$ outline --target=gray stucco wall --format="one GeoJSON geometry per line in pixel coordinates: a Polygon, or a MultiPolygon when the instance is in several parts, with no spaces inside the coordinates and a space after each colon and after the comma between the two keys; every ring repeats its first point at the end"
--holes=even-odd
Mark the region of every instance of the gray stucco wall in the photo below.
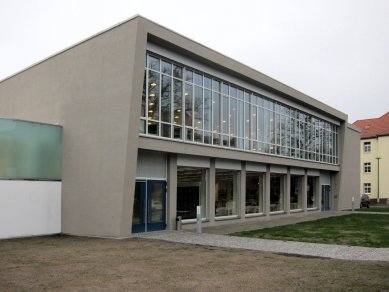
{"type": "Polygon", "coordinates": [[[359,209],[360,197],[359,191],[360,171],[360,151],[359,147],[360,139],[360,130],[349,123],[344,128],[344,135],[341,160],[341,170],[337,176],[336,182],[338,190],[337,209],[340,210],[352,208],[352,197],[354,196],[355,199],[354,206],[359,209]]]}

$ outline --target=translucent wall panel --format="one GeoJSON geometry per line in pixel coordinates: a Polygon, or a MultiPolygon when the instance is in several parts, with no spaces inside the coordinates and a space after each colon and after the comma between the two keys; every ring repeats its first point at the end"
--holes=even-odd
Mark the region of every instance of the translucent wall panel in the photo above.
{"type": "Polygon", "coordinates": [[[62,127],[14,120],[0,119],[0,178],[5,179],[52,180],[61,180],[62,127]]]}

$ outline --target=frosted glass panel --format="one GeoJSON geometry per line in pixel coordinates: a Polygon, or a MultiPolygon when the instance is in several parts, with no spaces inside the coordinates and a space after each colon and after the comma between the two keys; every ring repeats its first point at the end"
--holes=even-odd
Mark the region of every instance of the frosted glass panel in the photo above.
{"type": "Polygon", "coordinates": [[[44,124],[34,123],[14,120],[0,119],[0,179],[19,179],[42,180],[61,180],[62,127],[44,124]]]}

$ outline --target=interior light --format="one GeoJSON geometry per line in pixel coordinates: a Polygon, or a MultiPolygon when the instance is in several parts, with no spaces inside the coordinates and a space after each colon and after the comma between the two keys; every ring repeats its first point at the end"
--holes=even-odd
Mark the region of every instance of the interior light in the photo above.
{"type": "Polygon", "coordinates": [[[199,124],[201,124],[201,121],[196,122],[199,124]]]}
{"type": "Polygon", "coordinates": [[[153,113],[153,110],[150,110],[147,112],[152,113],[153,113]]]}
{"type": "Polygon", "coordinates": [[[152,93],[148,96],[153,97],[157,96],[155,95],[157,94],[152,93]]]}
{"type": "Polygon", "coordinates": [[[152,83],[151,82],[150,86],[154,87],[158,85],[156,83],[152,83]]]}
{"type": "Polygon", "coordinates": [[[225,119],[224,121],[223,119],[223,123],[226,123],[225,119]]]}
{"type": "Polygon", "coordinates": [[[181,110],[179,109],[177,109],[177,112],[181,112],[181,110]]]}
{"type": "Polygon", "coordinates": [[[154,102],[150,102],[149,105],[152,106],[155,104],[154,102]]]}
{"type": "Polygon", "coordinates": [[[180,117],[178,116],[173,117],[176,119],[177,119],[180,117]]]}
{"type": "Polygon", "coordinates": [[[186,92],[185,91],[184,95],[187,96],[190,94],[186,92]]]}
{"type": "Polygon", "coordinates": [[[249,122],[249,120],[246,120],[246,122],[249,122]]]}

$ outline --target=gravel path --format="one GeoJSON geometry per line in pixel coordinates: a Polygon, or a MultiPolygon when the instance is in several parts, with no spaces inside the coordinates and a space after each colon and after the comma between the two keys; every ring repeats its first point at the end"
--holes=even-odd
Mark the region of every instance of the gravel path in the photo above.
{"type": "Polygon", "coordinates": [[[265,251],[277,253],[292,254],[317,257],[323,257],[336,259],[353,260],[378,261],[389,261],[389,248],[377,248],[359,247],[339,245],[308,243],[302,242],[284,241],[248,238],[224,235],[208,234],[204,233],[198,234],[192,232],[176,231],[162,231],[160,232],[154,232],[138,234],[138,237],[168,241],[182,243],[210,246],[229,248],[238,248],[243,249],[265,251]]]}

